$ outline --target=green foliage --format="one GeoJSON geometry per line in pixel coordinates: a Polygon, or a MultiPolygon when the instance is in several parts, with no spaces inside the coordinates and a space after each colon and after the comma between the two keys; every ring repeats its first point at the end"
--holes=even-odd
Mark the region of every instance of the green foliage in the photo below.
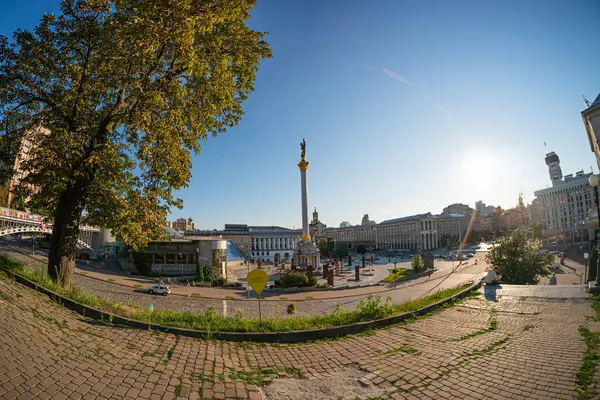
{"type": "Polygon", "coordinates": [[[419,254],[416,254],[411,261],[411,265],[413,270],[413,272],[417,273],[424,266],[424,262],[422,258],[419,254]]]}
{"type": "Polygon", "coordinates": [[[8,207],[8,185],[0,185],[0,207],[8,207]]]}
{"type": "Polygon", "coordinates": [[[530,284],[537,284],[540,277],[549,275],[548,267],[554,259],[553,255],[542,252],[542,243],[538,240],[528,240],[525,234],[519,231],[511,235],[500,238],[496,241],[496,245],[486,256],[487,262],[493,266],[499,267],[499,273],[503,282],[510,284],[517,284],[521,285],[530,284]]]}
{"type": "Polygon", "coordinates": [[[389,296],[383,304],[381,296],[377,296],[369,295],[366,299],[360,301],[357,307],[357,311],[362,315],[368,319],[378,319],[386,317],[393,314],[393,308],[391,303],[391,299],[389,296]]]}
{"type": "Polygon", "coordinates": [[[362,301],[355,311],[345,311],[338,305],[331,314],[306,317],[291,317],[283,319],[271,318],[263,318],[261,323],[258,318],[246,318],[244,313],[237,313],[233,316],[224,317],[218,314],[211,306],[205,314],[189,312],[179,312],[166,309],[157,309],[150,311],[136,307],[131,307],[107,300],[98,296],[85,293],[79,289],[67,290],[54,281],[31,270],[1,254],[0,255],[0,265],[68,298],[83,304],[145,322],[183,328],[191,328],[212,331],[265,332],[284,332],[298,330],[321,328],[350,324],[417,310],[452,296],[466,289],[469,285],[464,285],[449,289],[443,290],[410,302],[399,304],[391,305],[388,299],[384,304],[379,297],[371,297],[362,301]]]}
{"type": "Polygon", "coordinates": [[[211,284],[214,286],[223,287],[227,286],[227,281],[224,276],[220,276],[215,278],[214,277],[211,281],[211,284]]]}
{"type": "MultiPolygon", "coordinates": [[[[230,2],[107,0],[61,0],[61,15],[45,14],[34,30],[16,30],[11,41],[0,35],[0,136],[36,135],[36,144],[23,168],[30,172],[18,190],[33,196],[28,205],[32,211],[54,218],[53,258],[73,254],[79,224],[83,222],[110,228],[114,234],[136,248],[144,247],[148,241],[164,237],[163,222],[170,209],[183,206],[182,200],[174,197],[173,191],[186,187],[191,177],[191,156],[200,152],[201,144],[209,135],[216,136],[239,123],[243,114],[242,105],[254,89],[254,82],[260,62],[272,55],[263,33],[250,29],[246,23],[255,4],[253,0],[230,2]]],[[[65,283],[72,279],[72,272],[66,272],[65,283]]]]}
{"type": "Polygon", "coordinates": [[[298,287],[303,287],[314,286],[316,283],[316,278],[312,277],[310,280],[306,273],[301,272],[297,271],[295,272],[289,272],[280,277],[280,281],[281,287],[285,288],[298,287]]]}
{"type": "Polygon", "coordinates": [[[297,312],[296,311],[297,308],[295,303],[289,303],[287,307],[287,314],[289,315],[293,315],[297,312]]]}
{"type": "Polygon", "coordinates": [[[386,278],[382,280],[382,282],[387,283],[392,283],[403,279],[406,278],[405,272],[406,273],[407,272],[405,269],[401,268],[394,268],[392,269],[391,269],[390,273],[386,278]]]}
{"type": "Polygon", "coordinates": [[[542,225],[539,221],[535,223],[532,228],[532,237],[535,239],[541,239],[542,235],[542,225]]]}
{"type": "Polygon", "coordinates": [[[357,246],[357,253],[363,255],[366,253],[366,245],[362,244],[361,244],[357,246]]]}
{"type": "Polygon", "coordinates": [[[133,252],[133,257],[134,263],[136,267],[141,274],[145,276],[151,276],[151,264],[152,266],[151,260],[147,253],[143,252],[133,252]]]}
{"type": "Polygon", "coordinates": [[[197,281],[202,282],[204,282],[205,281],[204,270],[203,262],[199,261],[196,264],[196,277],[197,281]]]}
{"type": "Polygon", "coordinates": [[[203,263],[203,271],[204,281],[209,282],[213,279],[213,270],[211,266],[211,265],[203,263]]]}
{"type": "Polygon", "coordinates": [[[335,242],[330,238],[323,238],[319,241],[318,246],[322,257],[327,258],[334,257],[335,255],[335,242]]]}
{"type": "Polygon", "coordinates": [[[342,260],[347,258],[349,254],[349,249],[347,244],[343,243],[336,245],[336,256],[342,259],[342,260]]]}

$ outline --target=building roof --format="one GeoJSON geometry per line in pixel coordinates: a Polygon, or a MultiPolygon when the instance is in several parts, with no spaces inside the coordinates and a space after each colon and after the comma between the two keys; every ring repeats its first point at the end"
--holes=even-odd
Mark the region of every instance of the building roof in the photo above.
{"type": "Polygon", "coordinates": [[[446,218],[450,219],[451,218],[468,218],[468,216],[464,214],[455,214],[441,213],[443,214],[434,215],[433,217],[441,219],[446,218]]]}
{"type": "Polygon", "coordinates": [[[378,225],[387,224],[409,221],[418,220],[425,218],[431,217],[433,215],[430,213],[423,213],[425,214],[420,214],[404,217],[393,219],[383,221],[378,225]]]}
{"type": "Polygon", "coordinates": [[[163,226],[163,228],[166,234],[169,238],[181,238],[183,235],[177,231],[167,226],[163,226]]]}
{"type": "Polygon", "coordinates": [[[591,105],[590,108],[594,107],[598,105],[600,105],[600,94],[599,94],[591,105]]]}
{"type": "Polygon", "coordinates": [[[253,234],[279,233],[286,233],[291,234],[300,233],[303,231],[300,229],[295,229],[297,230],[282,227],[278,226],[248,226],[248,228],[251,232],[253,234]]]}
{"type": "Polygon", "coordinates": [[[563,190],[572,188],[580,185],[585,184],[590,185],[588,180],[592,173],[586,173],[580,175],[578,174],[567,181],[562,181],[556,185],[551,187],[535,191],[534,194],[537,198],[538,197],[551,194],[559,192],[563,190]]]}

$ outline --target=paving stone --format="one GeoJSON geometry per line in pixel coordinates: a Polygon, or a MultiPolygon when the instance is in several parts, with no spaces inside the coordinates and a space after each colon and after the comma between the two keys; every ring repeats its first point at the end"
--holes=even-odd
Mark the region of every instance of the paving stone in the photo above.
{"type": "MultiPolygon", "coordinates": [[[[381,388],[383,398],[464,399],[536,398],[575,399],[574,382],[587,350],[577,330],[581,324],[600,329],[585,317],[593,314],[589,303],[501,300],[493,303],[477,298],[408,324],[396,326],[371,335],[315,344],[244,346],[233,343],[210,342],[132,329],[92,325],[39,293],[13,282],[0,279],[0,291],[19,299],[19,308],[9,302],[0,302],[0,398],[81,399],[173,399],[177,393],[182,397],[261,399],[263,388],[232,379],[236,372],[267,368],[280,369],[297,368],[306,376],[319,380],[345,368],[360,368],[365,372],[355,383],[364,389],[381,388]],[[487,387],[481,381],[482,373],[489,374],[504,385],[487,387]],[[67,328],[58,329],[48,318],[65,321],[67,328]],[[496,330],[487,330],[492,313],[497,321],[496,330]],[[170,360],[166,353],[174,347],[170,360]]],[[[265,383],[274,385],[290,377],[283,373],[270,376],[265,383]]]]}

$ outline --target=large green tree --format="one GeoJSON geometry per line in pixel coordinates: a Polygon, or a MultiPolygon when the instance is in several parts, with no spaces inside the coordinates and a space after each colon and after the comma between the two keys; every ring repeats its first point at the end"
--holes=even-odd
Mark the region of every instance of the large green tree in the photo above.
{"type": "Polygon", "coordinates": [[[12,132],[29,132],[42,125],[49,133],[37,137],[31,161],[25,166],[31,173],[20,188],[33,196],[27,204],[31,210],[50,216],[53,227],[48,263],[49,273],[69,289],[72,285],[76,241],[80,224],[85,223],[107,227],[129,244],[139,247],[162,236],[162,226],[170,208],[183,206],[172,192],[189,183],[192,153],[199,153],[201,143],[209,135],[215,136],[238,123],[243,115],[242,104],[251,93],[260,61],[272,55],[263,33],[253,31],[246,24],[255,0],[62,0],[60,16],[45,14],[34,31],[18,30],[11,41],[0,37],[0,128],[12,132]]]}
{"type": "Polygon", "coordinates": [[[321,238],[318,244],[319,251],[321,252],[321,256],[325,258],[328,258],[333,256],[335,248],[335,243],[333,239],[329,238],[321,238]]]}
{"type": "Polygon", "coordinates": [[[525,233],[519,231],[511,235],[506,236],[496,240],[496,244],[486,256],[487,261],[493,266],[499,267],[499,273],[502,277],[502,281],[511,284],[538,284],[540,276],[547,276],[549,273],[548,269],[555,256],[542,251],[542,243],[538,240],[528,240],[525,233]]]}

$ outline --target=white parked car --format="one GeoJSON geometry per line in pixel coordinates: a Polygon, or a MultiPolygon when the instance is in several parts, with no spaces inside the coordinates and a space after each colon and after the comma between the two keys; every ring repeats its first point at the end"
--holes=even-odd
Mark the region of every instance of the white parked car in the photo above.
{"type": "Polygon", "coordinates": [[[154,285],[148,287],[148,292],[151,294],[161,294],[165,296],[166,296],[171,293],[171,290],[169,286],[165,285],[154,285]]]}

